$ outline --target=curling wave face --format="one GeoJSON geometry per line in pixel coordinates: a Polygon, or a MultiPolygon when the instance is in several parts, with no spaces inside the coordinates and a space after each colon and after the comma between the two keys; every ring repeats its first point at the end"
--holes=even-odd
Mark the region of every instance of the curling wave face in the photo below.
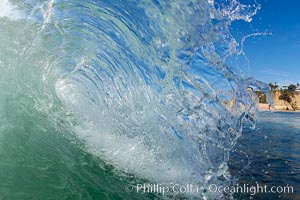
{"type": "MultiPolygon", "coordinates": [[[[57,130],[67,129],[83,143],[86,150],[120,171],[150,180],[166,184],[170,182],[204,184],[226,179],[230,177],[227,167],[229,152],[241,134],[242,122],[245,118],[254,121],[254,103],[252,93],[247,89],[251,81],[247,80],[232,67],[226,64],[228,59],[241,55],[240,45],[232,36],[229,30],[231,22],[235,20],[250,21],[259,7],[246,6],[234,1],[224,4],[218,2],[201,0],[176,1],[127,1],[121,0],[107,1],[50,0],[46,2],[19,1],[12,3],[2,0],[0,6],[7,8],[5,14],[0,14],[1,36],[0,46],[1,88],[3,92],[1,99],[1,109],[5,111],[8,99],[17,99],[14,103],[22,108],[17,115],[23,113],[42,116],[57,130]],[[13,94],[7,91],[16,90],[13,94]],[[22,98],[27,100],[22,103],[22,98]]],[[[1,112],[1,117],[10,125],[16,123],[1,112]]]]}

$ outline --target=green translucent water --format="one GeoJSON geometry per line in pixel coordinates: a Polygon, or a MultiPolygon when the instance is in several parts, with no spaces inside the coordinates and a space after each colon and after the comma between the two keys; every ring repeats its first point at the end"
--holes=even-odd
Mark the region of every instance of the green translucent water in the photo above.
{"type": "MultiPolygon", "coordinates": [[[[40,78],[43,70],[40,66],[44,61],[51,62],[48,49],[31,49],[35,44],[35,37],[39,27],[32,23],[26,23],[27,27],[22,26],[24,22],[11,21],[6,19],[1,19],[0,40],[0,56],[1,60],[0,91],[0,199],[13,200],[72,199],[141,199],[140,194],[126,192],[125,186],[133,183],[129,176],[116,173],[114,168],[105,164],[97,158],[87,153],[80,142],[73,137],[71,129],[67,129],[70,125],[67,121],[68,116],[63,109],[63,107],[55,97],[53,88],[47,84],[51,84],[51,76],[49,76],[47,82],[43,82],[40,78]],[[24,30],[28,31],[20,34],[24,30]]],[[[148,198],[144,194],[142,198],[148,198]]]]}
{"type": "Polygon", "coordinates": [[[15,109],[11,109],[11,116],[12,120],[18,120],[19,126],[2,131],[0,143],[0,156],[1,160],[0,167],[0,199],[9,199],[13,200],[26,199],[141,199],[141,197],[133,192],[128,194],[125,190],[125,185],[132,184],[132,180],[121,176],[117,176],[112,167],[106,166],[96,158],[91,156],[81,149],[79,144],[72,140],[62,136],[60,132],[48,126],[46,122],[43,123],[41,119],[28,116],[14,116],[15,109]]]}

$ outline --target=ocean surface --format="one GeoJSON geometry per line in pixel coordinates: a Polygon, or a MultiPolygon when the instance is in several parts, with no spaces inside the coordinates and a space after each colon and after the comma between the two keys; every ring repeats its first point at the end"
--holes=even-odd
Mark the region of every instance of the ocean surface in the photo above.
{"type": "MultiPolygon", "coordinates": [[[[253,32],[233,36],[237,31],[230,25],[236,21],[249,23],[261,7],[258,3],[243,4],[237,1],[189,0],[160,1],[154,0],[89,0],[85,1],[73,0],[0,0],[0,199],[16,200],[65,199],[170,199],[178,198],[211,199],[245,198],[244,197],[207,190],[206,186],[214,184],[223,187],[244,182],[248,183],[269,181],[276,184],[289,182],[297,187],[298,174],[297,145],[298,118],[291,113],[271,113],[259,114],[256,121],[256,97],[252,89],[268,90],[268,86],[251,78],[250,66],[243,50],[243,43],[253,32]],[[180,186],[189,184],[198,188],[202,192],[170,192],[166,194],[159,192],[137,192],[137,186],[144,183],[158,183],[161,188],[176,184],[180,186]],[[253,131],[257,120],[257,130],[253,131]]],[[[280,195],[287,198],[296,196],[280,195]]]]}
{"type": "MultiPolygon", "coordinates": [[[[278,193],[274,194],[266,193],[259,193],[252,196],[252,199],[283,199],[292,200],[300,198],[300,117],[300,113],[294,112],[260,112],[258,115],[258,121],[256,130],[244,129],[243,134],[238,141],[231,154],[231,160],[230,164],[232,172],[240,184],[244,184],[244,183],[255,186],[258,183],[262,185],[267,185],[269,188],[273,186],[284,186],[288,185],[293,186],[293,193],[278,193]]],[[[235,196],[238,199],[251,199],[251,195],[240,194],[235,196]]]]}

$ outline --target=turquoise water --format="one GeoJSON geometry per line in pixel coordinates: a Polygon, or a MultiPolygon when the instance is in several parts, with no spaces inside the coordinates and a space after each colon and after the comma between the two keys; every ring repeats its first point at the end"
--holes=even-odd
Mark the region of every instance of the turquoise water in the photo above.
{"type": "Polygon", "coordinates": [[[166,196],[151,194],[143,194],[126,191],[126,187],[145,182],[159,183],[165,186],[171,183],[184,184],[192,184],[199,187],[210,184],[226,185],[231,183],[235,176],[230,170],[230,153],[241,135],[243,123],[247,122],[253,129],[255,122],[255,97],[249,86],[266,90],[266,85],[258,82],[247,76],[250,67],[246,64],[239,64],[238,60],[246,60],[241,44],[247,36],[239,40],[233,37],[230,26],[233,21],[242,20],[246,23],[251,21],[251,17],[259,10],[260,6],[254,2],[249,5],[244,5],[236,1],[227,2],[199,0],[182,1],[130,0],[99,1],[59,0],[38,1],[28,0],[0,0],[0,181],[0,199],[155,199],[193,196],[202,199],[219,199],[223,197],[223,193],[201,192],[195,195],[179,195],[171,193],[166,196]]]}

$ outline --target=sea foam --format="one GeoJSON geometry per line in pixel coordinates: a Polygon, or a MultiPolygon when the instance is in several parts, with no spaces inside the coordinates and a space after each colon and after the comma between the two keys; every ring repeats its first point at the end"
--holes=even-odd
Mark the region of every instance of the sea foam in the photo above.
{"type": "Polygon", "coordinates": [[[0,8],[1,12],[0,13],[0,17],[6,17],[10,19],[14,19],[13,20],[21,18],[21,13],[18,11],[17,11],[16,7],[12,5],[12,3],[7,0],[0,0],[0,8]]]}

